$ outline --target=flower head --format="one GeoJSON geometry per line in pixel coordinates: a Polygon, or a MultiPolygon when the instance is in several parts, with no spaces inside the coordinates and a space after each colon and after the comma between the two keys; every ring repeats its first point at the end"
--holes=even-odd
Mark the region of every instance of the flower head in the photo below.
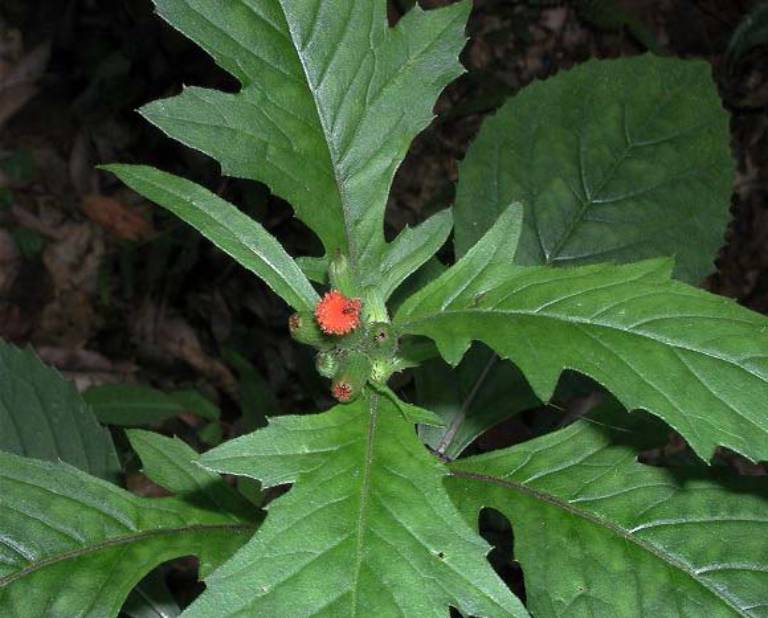
{"type": "Polygon", "coordinates": [[[353,390],[352,386],[348,383],[344,382],[338,382],[333,385],[332,390],[332,394],[339,402],[345,403],[351,400],[353,394],[353,390]]]}
{"type": "Polygon", "coordinates": [[[335,335],[344,335],[354,330],[360,323],[360,313],[362,302],[358,299],[350,299],[337,290],[331,290],[325,294],[315,308],[315,316],[318,324],[324,333],[335,335]]]}

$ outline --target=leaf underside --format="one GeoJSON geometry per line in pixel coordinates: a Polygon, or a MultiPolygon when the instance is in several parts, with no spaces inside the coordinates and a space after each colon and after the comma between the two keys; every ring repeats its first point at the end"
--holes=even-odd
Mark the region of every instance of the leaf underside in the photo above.
{"type": "Polygon", "coordinates": [[[630,442],[637,423],[626,415],[611,418],[611,426],[584,419],[562,430],[512,448],[456,462],[452,467],[457,476],[446,481],[455,501],[470,519],[476,519],[478,510],[486,505],[502,512],[511,520],[515,534],[515,556],[524,570],[529,610],[536,616],[577,618],[583,616],[662,616],[699,617],[768,616],[768,516],[768,485],[764,479],[716,478],[703,467],[665,469],[637,463],[637,448],[630,442]]]}
{"type": "Polygon", "coordinates": [[[489,546],[462,521],[441,485],[446,468],[427,453],[395,406],[387,399],[372,395],[319,415],[275,418],[268,427],[205,453],[200,462],[209,469],[260,479],[266,487],[293,482],[293,489],[270,504],[267,520],[252,541],[207,580],[208,590],[183,614],[191,618],[219,618],[239,616],[413,616],[446,618],[449,604],[472,616],[526,616],[526,612],[491,569],[484,556],[489,546]]]}

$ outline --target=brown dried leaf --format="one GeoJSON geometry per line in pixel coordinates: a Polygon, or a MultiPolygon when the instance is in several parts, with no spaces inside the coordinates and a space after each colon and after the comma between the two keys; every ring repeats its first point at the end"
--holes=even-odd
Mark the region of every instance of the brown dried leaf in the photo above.
{"type": "Polygon", "coordinates": [[[154,235],[154,230],[151,224],[139,209],[109,197],[94,194],[90,194],[83,197],[81,207],[82,211],[94,222],[121,239],[136,241],[147,239],[154,235]]]}

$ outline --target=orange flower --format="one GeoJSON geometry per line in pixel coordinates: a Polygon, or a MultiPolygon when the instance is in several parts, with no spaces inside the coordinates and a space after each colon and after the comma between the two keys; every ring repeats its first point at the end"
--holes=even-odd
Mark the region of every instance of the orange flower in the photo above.
{"type": "Polygon", "coordinates": [[[351,400],[353,394],[353,390],[351,385],[345,382],[341,382],[333,385],[332,390],[332,395],[339,401],[343,403],[347,402],[351,400]]]}
{"type": "Polygon", "coordinates": [[[360,313],[362,302],[358,299],[350,299],[337,290],[331,290],[325,294],[315,308],[315,317],[322,331],[327,334],[338,335],[344,335],[355,329],[360,323],[360,313]]]}

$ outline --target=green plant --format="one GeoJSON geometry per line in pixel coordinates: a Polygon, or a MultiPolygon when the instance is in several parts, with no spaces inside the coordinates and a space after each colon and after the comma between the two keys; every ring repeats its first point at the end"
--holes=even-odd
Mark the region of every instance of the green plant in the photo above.
{"type": "MultiPolygon", "coordinates": [[[[732,478],[693,459],[680,466],[654,467],[637,462],[638,452],[665,443],[673,427],[704,462],[722,445],[756,462],[768,458],[768,319],[691,286],[707,274],[727,222],[732,173],[727,124],[704,63],[651,57],[591,62],[525,90],[487,121],[461,167],[456,205],[386,243],[382,229],[391,180],[413,137],[429,123],[437,94],[462,71],[457,59],[469,10],[466,0],[427,12],[416,6],[390,29],[383,1],[155,0],[160,15],[206,50],[243,85],[237,95],[189,87],[180,96],[150,104],[141,113],[172,137],[219,160],[225,174],[261,181],[289,202],[325,246],[325,256],[293,259],[268,231],[217,195],[187,180],[145,166],[107,165],[124,183],[182,218],[264,281],[297,312],[290,324],[293,337],[318,349],[318,369],[330,378],[340,404],[321,414],[275,417],[267,427],[222,444],[199,457],[180,441],[136,429],[128,435],[150,478],[177,496],[158,500],[140,499],[68,465],[0,454],[0,607],[4,616],[113,616],[132,586],[163,559],[199,554],[208,589],[183,613],[190,618],[336,616],[448,616],[449,605],[466,616],[723,616],[761,616],[768,602],[765,482],[732,478]],[[551,400],[564,368],[589,376],[614,395],[572,424],[510,448],[457,459],[475,437],[514,414],[551,400]],[[515,531],[514,556],[525,572],[526,605],[513,595],[485,558],[490,546],[477,534],[478,512],[488,506],[508,516],[515,531]],[[292,483],[291,490],[270,502],[266,520],[216,473],[257,479],[265,488],[292,483]],[[391,375],[417,366],[418,405],[403,400],[387,385],[391,375]],[[431,259],[453,230],[456,262],[447,268],[431,259]],[[437,355],[459,368],[456,384],[437,355]]],[[[55,380],[31,380],[0,411],[11,418],[55,380]]],[[[12,443],[6,450],[51,459],[12,443]]]]}

